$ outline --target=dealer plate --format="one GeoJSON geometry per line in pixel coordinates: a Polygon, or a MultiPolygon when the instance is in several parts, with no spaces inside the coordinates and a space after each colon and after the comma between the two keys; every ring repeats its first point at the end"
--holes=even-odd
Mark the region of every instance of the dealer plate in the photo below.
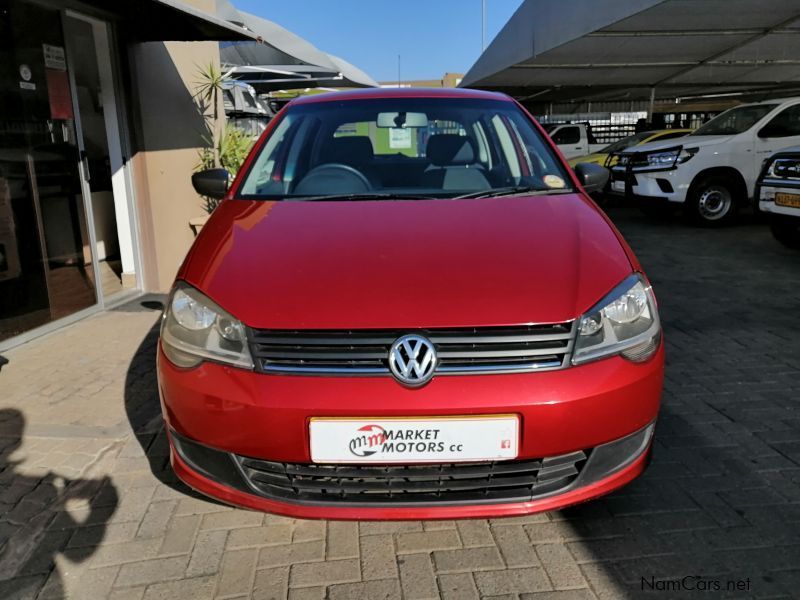
{"type": "Polygon", "coordinates": [[[780,206],[796,208],[800,208],[800,195],[795,194],[783,193],[775,193],[775,204],[780,206]]]}
{"type": "Polygon", "coordinates": [[[482,415],[478,416],[398,418],[312,418],[309,425],[311,458],[314,463],[429,463],[507,460],[518,456],[519,418],[515,415],[482,415]]]}

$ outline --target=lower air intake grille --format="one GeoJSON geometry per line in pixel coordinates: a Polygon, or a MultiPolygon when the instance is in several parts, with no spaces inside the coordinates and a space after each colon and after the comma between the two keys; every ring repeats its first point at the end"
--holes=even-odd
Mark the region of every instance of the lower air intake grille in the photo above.
{"type": "Polygon", "coordinates": [[[426,465],[380,466],[364,465],[348,466],[282,463],[235,456],[249,484],[263,496],[287,501],[371,505],[392,505],[458,503],[483,503],[528,501],[537,497],[564,489],[576,479],[588,459],[588,452],[578,451],[568,454],[541,459],[478,463],[457,463],[426,465]]]}

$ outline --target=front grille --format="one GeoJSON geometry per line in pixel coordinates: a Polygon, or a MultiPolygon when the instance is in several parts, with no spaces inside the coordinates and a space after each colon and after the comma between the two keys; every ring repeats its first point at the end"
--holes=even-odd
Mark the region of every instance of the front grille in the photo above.
{"type": "Polygon", "coordinates": [[[409,331],[389,330],[251,330],[251,350],[257,365],[262,372],[269,373],[363,375],[389,375],[388,354],[392,343],[404,334],[413,333],[425,336],[435,345],[438,358],[436,374],[505,373],[559,369],[568,363],[574,339],[573,322],[555,324],[506,327],[435,329],[409,331]]]}
{"type": "Polygon", "coordinates": [[[760,186],[765,187],[800,188],[800,155],[786,154],[774,159],[772,163],[765,170],[759,183],[760,186]]]}
{"type": "Polygon", "coordinates": [[[428,465],[383,466],[361,465],[351,466],[281,463],[237,456],[235,458],[252,488],[262,495],[274,499],[302,502],[396,505],[418,504],[515,502],[526,501],[562,490],[574,482],[587,462],[588,452],[578,451],[568,454],[540,459],[476,463],[455,463],[428,465]]]}

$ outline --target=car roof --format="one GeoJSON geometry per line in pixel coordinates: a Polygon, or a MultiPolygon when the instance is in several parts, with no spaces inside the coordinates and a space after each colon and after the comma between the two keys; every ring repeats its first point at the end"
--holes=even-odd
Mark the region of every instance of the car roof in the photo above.
{"type": "Polygon", "coordinates": [[[778,105],[797,102],[800,101],[800,97],[786,97],[782,98],[774,98],[761,101],[757,102],[750,102],[744,103],[731,108],[737,108],[745,106],[755,106],[767,104],[778,105]]]}
{"type": "Polygon", "coordinates": [[[512,101],[510,97],[502,93],[479,90],[456,88],[412,88],[371,88],[331,92],[304,96],[292,100],[291,105],[324,102],[335,102],[356,100],[403,98],[457,98],[512,101]]]}

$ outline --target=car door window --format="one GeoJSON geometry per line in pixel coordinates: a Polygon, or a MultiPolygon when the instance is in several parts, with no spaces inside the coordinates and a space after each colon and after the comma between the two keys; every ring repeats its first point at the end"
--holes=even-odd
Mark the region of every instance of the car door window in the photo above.
{"type": "Polygon", "coordinates": [[[558,145],[572,144],[576,144],[580,142],[580,129],[576,126],[572,126],[570,127],[563,127],[557,130],[552,137],[553,141],[558,145]]]}
{"type": "Polygon", "coordinates": [[[759,136],[768,138],[777,137],[785,137],[800,136],[800,104],[791,106],[782,111],[766,124],[759,132],[759,136]]]}

